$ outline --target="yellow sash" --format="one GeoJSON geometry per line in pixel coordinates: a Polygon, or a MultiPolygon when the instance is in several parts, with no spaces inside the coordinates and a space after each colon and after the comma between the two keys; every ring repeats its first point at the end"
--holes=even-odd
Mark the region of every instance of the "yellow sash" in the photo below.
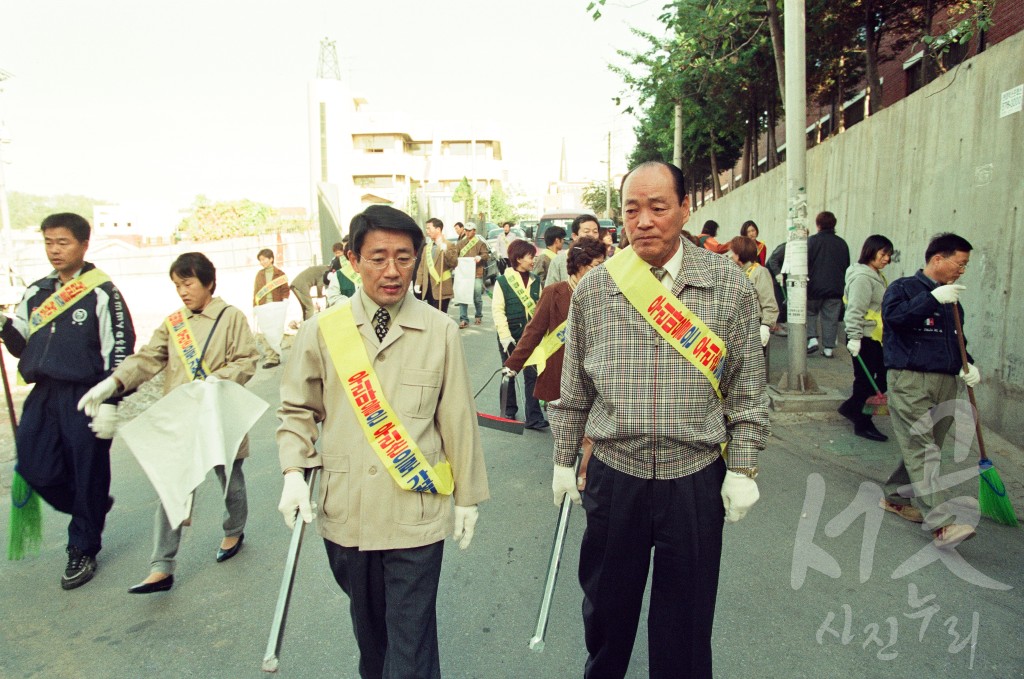
{"type": "Polygon", "coordinates": [[[532,298],[523,283],[519,272],[514,271],[511,267],[505,271],[504,277],[524,308],[527,318],[531,318],[534,314],[536,310],[536,303],[532,298]]]}
{"type": "Polygon", "coordinates": [[[525,362],[524,366],[536,365],[538,374],[542,373],[545,369],[547,360],[560,349],[564,347],[567,321],[564,321],[553,330],[547,333],[525,362]]]}
{"type": "Polygon", "coordinates": [[[286,275],[281,275],[262,287],[255,295],[255,304],[259,304],[261,299],[272,292],[275,289],[288,282],[286,275]]]}
{"type": "Polygon", "coordinates": [[[186,316],[187,309],[183,308],[176,311],[166,318],[165,322],[172,337],[179,357],[182,361],[190,377],[190,381],[197,379],[205,379],[211,372],[203,360],[186,316]]]}
{"type": "Polygon", "coordinates": [[[721,400],[720,378],[724,370],[727,351],[725,343],[690,310],[651,274],[649,266],[629,247],[621,251],[618,256],[605,262],[605,267],[622,293],[647,322],[677,351],[706,377],[721,400]]]}
{"type": "Polygon", "coordinates": [[[460,252],[459,256],[461,257],[465,256],[468,252],[475,244],[479,242],[478,238],[475,234],[463,247],[460,252]]]}
{"type": "Polygon", "coordinates": [[[379,381],[374,372],[353,316],[350,301],[335,306],[319,315],[319,328],[340,381],[344,384],[346,395],[356,415],[367,441],[399,487],[405,490],[447,495],[453,494],[454,484],[450,464],[446,461],[432,467],[411,437],[386,399],[379,381]]]}
{"type": "MultiPolygon", "coordinates": [[[[450,270],[445,270],[440,276],[438,274],[434,260],[433,247],[437,243],[429,243],[425,246],[426,248],[425,258],[427,261],[428,271],[435,284],[438,284],[451,278],[452,274],[450,270]]],[[[442,259],[443,257],[443,250],[442,252],[442,259]]]]}
{"type": "Polygon", "coordinates": [[[746,277],[750,280],[752,280],[753,271],[760,266],[757,262],[753,262],[751,266],[745,269],[746,277]]]}
{"type": "Polygon", "coordinates": [[[108,276],[98,268],[94,268],[69,281],[53,293],[38,307],[30,312],[28,325],[30,336],[67,310],[98,286],[111,280],[108,276]]]}
{"type": "Polygon", "coordinates": [[[340,263],[339,271],[352,283],[357,286],[361,285],[361,276],[352,266],[348,260],[345,260],[340,263]]]}

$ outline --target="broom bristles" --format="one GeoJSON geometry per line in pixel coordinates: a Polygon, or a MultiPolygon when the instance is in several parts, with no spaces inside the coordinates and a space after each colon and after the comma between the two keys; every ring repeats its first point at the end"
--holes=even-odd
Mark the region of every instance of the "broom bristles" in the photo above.
{"type": "Polygon", "coordinates": [[[1019,523],[1001,478],[989,459],[983,458],[979,464],[979,506],[981,513],[997,522],[1008,526],[1017,527],[1019,523]]]}
{"type": "Polygon", "coordinates": [[[10,520],[9,540],[7,556],[8,560],[22,560],[27,554],[38,555],[42,539],[42,531],[41,520],[42,516],[40,498],[19,473],[15,472],[13,477],[11,490],[12,506],[10,520]]]}

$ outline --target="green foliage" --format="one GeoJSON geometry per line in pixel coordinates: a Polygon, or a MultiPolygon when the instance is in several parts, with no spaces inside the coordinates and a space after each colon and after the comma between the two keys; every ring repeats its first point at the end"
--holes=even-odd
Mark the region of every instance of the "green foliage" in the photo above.
{"type": "Polygon", "coordinates": [[[517,206],[513,204],[503,188],[500,184],[496,184],[492,186],[489,204],[490,212],[490,220],[499,224],[505,221],[518,222],[522,216],[517,206]]]}
{"type": "Polygon", "coordinates": [[[187,240],[201,242],[279,232],[299,232],[307,230],[311,227],[310,220],[280,215],[270,206],[245,199],[233,201],[211,202],[204,196],[199,195],[194,202],[191,214],[178,225],[176,236],[177,240],[187,240]]]}
{"type": "Polygon", "coordinates": [[[91,222],[93,218],[93,206],[107,204],[103,201],[80,195],[64,194],[52,196],[44,196],[18,192],[8,192],[8,200],[11,226],[15,229],[38,229],[43,219],[50,214],[68,212],[79,214],[91,222]]]}
{"type": "MultiPolygon", "coordinates": [[[[582,202],[586,206],[596,215],[604,214],[607,206],[607,182],[595,181],[586,187],[582,196],[582,202]]],[[[619,190],[613,186],[611,190],[611,213],[605,216],[614,220],[619,214],[620,201],[619,190]]]]}
{"type": "Polygon", "coordinates": [[[464,176],[453,193],[452,199],[454,203],[463,203],[463,210],[462,221],[470,221],[473,204],[474,191],[467,177],[464,176]]]}

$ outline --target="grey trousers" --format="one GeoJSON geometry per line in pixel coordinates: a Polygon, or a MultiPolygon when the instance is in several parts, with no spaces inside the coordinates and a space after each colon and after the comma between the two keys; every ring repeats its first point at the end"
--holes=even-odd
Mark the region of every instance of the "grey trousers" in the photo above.
{"type": "Polygon", "coordinates": [[[891,502],[902,505],[913,503],[925,516],[926,526],[932,530],[953,523],[954,515],[936,508],[949,498],[947,490],[931,489],[925,478],[939,475],[942,445],[954,418],[948,416],[936,422],[932,419],[930,427],[913,427],[923,417],[931,417],[929,412],[933,407],[957,397],[957,378],[953,375],[902,370],[889,370],[887,375],[888,387],[888,403],[893,429],[902,451],[902,459],[885,484],[886,497],[891,502]],[[898,488],[913,483],[915,487],[911,495],[898,493],[898,488]]]}
{"type": "Polygon", "coordinates": [[[835,348],[837,339],[838,325],[842,303],[841,298],[829,299],[808,299],[806,310],[806,333],[808,339],[819,337],[818,328],[818,319],[820,315],[821,331],[822,344],[824,348],[835,348]]]}
{"type": "MultiPolygon", "coordinates": [[[[151,573],[173,574],[175,570],[175,559],[180,543],[182,527],[172,529],[162,504],[157,509],[154,521],[154,548],[151,563],[151,573]]],[[[247,517],[247,499],[244,475],[242,471],[243,459],[235,459],[225,499],[225,510],[223,524],[225,537],[235,537],[241,535],[244,530],[247,517]]],[[[214,469],[223,490],[225,483],[225,472],[223,466],[216,466],[214,469]]]]}

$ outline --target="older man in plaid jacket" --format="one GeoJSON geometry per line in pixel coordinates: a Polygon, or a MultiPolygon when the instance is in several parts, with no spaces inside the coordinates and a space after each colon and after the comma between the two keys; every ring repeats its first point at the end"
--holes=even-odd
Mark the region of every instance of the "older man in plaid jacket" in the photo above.
{"type": "Polygon", "coordinates": [[[648,629],[650,677],[712,677],[711,639],[721,554],[723,523],[740,520],[757,500],[757,466],[769,429],[756,295],[740,269],[726,259],[695,246],[680,235],[690,210],[682,172],[665,163],[644,163],[625,177],[622,190],[630,247],[580,281],[570,306],[560,400],[548,404],[555,440],[553,489],[557,505],[567,496],[580,501],[574,463],[584,433],[594,441],[582,501],[588,517],[579,566],[587,649],[586,677],[622,677],[627,673],[653,548],[654,565],[648,629]],[[728,442],[728,463],[722,453],[728,442]]]}

